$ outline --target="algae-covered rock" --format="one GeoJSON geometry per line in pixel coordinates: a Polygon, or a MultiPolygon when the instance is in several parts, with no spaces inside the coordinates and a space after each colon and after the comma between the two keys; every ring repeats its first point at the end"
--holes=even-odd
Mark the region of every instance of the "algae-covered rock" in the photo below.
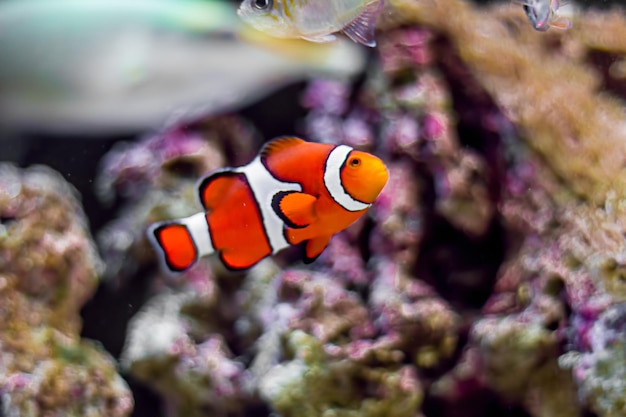
{"type": "MultiPolygon", "coordinates": [[[[85,417],[128,416],[133,407],[133,399],[124,380],[118,375],[113,359],[99,346],[87,341],[79,342],[45,329],[46,336],[39,335],[29,343],[42,343],[47,345],[49,349],[45,354],[38,355],[37,364],[33,367],[18,366],[4,377],[1,385],[3,405],[3,415],[9,417],[35,416],[68,417],[85,417]]],[[[18,352],[3,343],[3,350],[0,354],[0,362],[8,364],[16,360],[10,357],[18,352]]],[[[30,352],[19,352],[22,361],[33,356],[30,352]]]]}
{"type": "Polygon", "coordinates": [[[249,395],[246,389],[247,376],[243,364],[235,360],[223,337],[217,333],[211,333],[217,329],[205,318],[215,306],[215,299],[211,293],[206,293],[204,299],[192,291],[174,293],[164,293],[150,301],[132,320],[129,326],[129,332],[122,356],[122,366],[130,373],[162,394],[169,408],[178,410],[179,415],[194,416],[202,416],[208,413],[215,416],[227,416],[238,415],[242,413],[249,395]]]}
{"type": "Polygon", "coordinates": [[[560,369],[558,364],[559,348],[559,338],[531,314],[523,314],[518,316],[509,316],[501,319],[491,318],[482,319],[475,324],[472,331],[473,342],[480,358],[480,369],[487,386],[503,397],[506,401],[523,404],[532,416],[541,417],[559,416],[566,417],[581,416],[582,412],[576,393],[576,387],[570,372],[560,369]]]}
{"type": "Polygon", "coordinates": [[[463,0],[440,0],[436,2],[403,0],[393,0],[390,12],[383,17],[380,26],[387,29],[401,25],[423,25],[445,36],[450,42],[447,48],[460,58],[471,76],[478,81],[505,113],[526,136],[528,145],[545,158],[545,162],[564,181],[567,187],[590,201],[601,204],[611,190],[617,190],[620,199],[626,189],[626,150],[623,139],[626,132],[626,121],[623,116],[623,104],[610,94],[598,92],[620,84],[620,76],[613,72],[605,75],[605,62],[619,62],[612,55],[623,56],[626,46],[626,16],[620,8],[606,12],[586,12],[577,18],[572,29],[567,31],[553,31],[549,34],[538,33],[530,27],[521,7],[512,7],[507,3],[490,7],[477,7],[463,0]]]}
{"type": "Polygon", "coordinates": [[[421,385],[411,366],[399,366],[395,369],[371,367],[365,366],[349,360],[333,360],[324,351],[322,343],[314,337],[299,330],[294,330],[286,336],[286,355],[292,358],[276,366],[261,378],[259,388],[262,396],[284,417],[298,416],[307,417],[327,416],[348,417],[367,416],[411,417],[418,415],[423,396],[421,385]]]}
{"type": "Polygon", "coordinates": [[[86,221],[74,189],[65,182],[59,174],[45,167],[34,167],[23,170],[6,163],[0,165],[0,390],[2,396],[2,415],[9,417],[47,416],[54,417],[105,416],[118,417],[129,416],[133,407],[133,400],[126,384],[117,373],[114,360],[98,345],[80,339],[80,308],[94,292],[102,265],[88,231],[86,221]]]}
{"type": "Polygon", "coordinates": [[[562,357],[561,362],[562,366],[567,369],[573,368],[573,374],[580,386],[580,392],[587,400],[598,415],[604,417],[616,417],[626,415],[626,303],[621,303],[612,306],[604,311],[590,329],[588,338],[590,345],[588,350],[578,353],[572,352],[562,357]]]}

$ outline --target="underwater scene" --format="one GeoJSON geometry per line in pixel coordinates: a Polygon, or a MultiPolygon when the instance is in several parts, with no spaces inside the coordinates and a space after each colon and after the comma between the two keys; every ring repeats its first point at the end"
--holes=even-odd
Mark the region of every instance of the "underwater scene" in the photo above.
{"type": "Polygon", "coordinates": [[[626,4],[606,0],[0,0],[0,417],[626,417],[626,4]]]}

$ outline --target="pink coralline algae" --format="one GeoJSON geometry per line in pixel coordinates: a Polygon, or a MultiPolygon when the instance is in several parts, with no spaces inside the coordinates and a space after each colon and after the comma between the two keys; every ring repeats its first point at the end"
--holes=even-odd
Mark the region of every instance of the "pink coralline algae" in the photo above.
{"type": "Polygon", "coordinates": [[[149,383],[163,395],[171,415],[193,415],[201,410],[208,414],[216,416],[230,416],[242,412],[244,405],[250,394],[245,390],[247,374],[242,364],[233,360],[231,352],[220,335],[206,332],[206,323],[194,323],[194,315],[184,312],[194,304],[196,309],[210,309],[210,301],[199,297],[194,293],[180,293],[178,294],[164,294],[153,300],[132,320],[122,362],[123,367],[140,379],[149,383]]]}
{"type": "Polygon", "coordinates": [[[589,331],[588,339],[589,347],[581,352],[571,352],[561,357],[560,363],[564,369],[572,369],[574,377],[578,384],[581,396],[587,399],[598,414],[613,417],[621,416],[626,414],[626,303],[620,303],[612,306],[604,311],[597,319],[589,331]]]}
{"type": "Polygon", "coordinates": [[[415,415],[422,399],[421,385],[413,368],[409,366],[386,367],[364,366],[349,360],[334,360],[324,352],[322,343],[313,336],[297,329],[287,335],[287,352],[291,358],[272,368],[260,378],[260,394],[282,415],[287,417],[296,416],[312,417],[321,415],[354,416],[370,415],[375,416],[382,415],[394,417],[415,415]]]}
{"type": "Polygon", "coordinates": [[[370,309],[376,317],[375,324],[386,337],[396,341],[387,348],[393,347],[404,352],[406,358],[417,367],[426,369],[440,365],[452,356],[456,348],[459,329],[461,323],[460,318],[436,293],[431,287],[406,275],[401,267],[387,260],[381,260],[376,269],[376,276],[371,285],[370,309]]]}
{"type": "Polygon", "coordinates": [[[423,397],[421,385],[413,368],[402,364],[403,353],[398,350],[399,338],[384,336],[378,340],[381,329],[370,316],[369,310],[357,294],[346,290],[337,282],[322,274],[303,270],[287,270],[275,276],[277,300],[260,317],[265,317],[264,323],[265,331],[260,340],[265,353],[274,349],[274,357],[252,368],[257,374],[259,392],[283,416],[315,416],[331,413],[342,416],[371,415],[414,416],[423,397]],[[273,336],[282,339],[284,343],[267,343],[273,336]]]}
{"type": "Polygon", "coordinates": [[[399,161],[388,164],[388,169],[390,174],[388,184],[380,195],[374,208],[378,222],[372,236],[372,243],[379,251],[391,257],[401,265],[412,265],[416,262],[423,233],[423,219],[422,206],[416,203],[420,198],[421,184],[413,179],[413,166],[407,161],[399,161]]]}
{"type": "Polygon", "coordinates": [[[79,310],[94,291],[102,265],[88,231],[86,221],[75,192],[56,172],[41,166],[23,170],[6,163],[0,165],[0,391],[2,397],[2,415],[9,417],[47,416],[52,417],[106,416],[121,417],[131,415],[133,400],[126,384],[117,373],[113,359],[96,344],[79,338],[80,324],[79,310]]]}
{"type": "Polygon", "coordinates": [[[415,28],[402,31],[393,32],[384,38],[380,43],[380,60],[385,69],[390,73],[397,73],[405,70],[408,68],[416,68],[425,67],[432,63],[433,57],[433,53],[430,42],[433,37],[433,33],[427,29],[421,28],[415,28]]]}
{"type": "Polygon", "coordinates": [[[253,140],[250,127],[234,116],[223,116],[214,120],[196,120],[193,115],[187,115],[174,125],[169,125],[154,134],[148,135],[137,143],[132,144],[120,142],[102,159],[100,173],[97,181],[96,190],[105,203],[116,197],[136,198],[143,196],[148,186],[160,185],[167,187],[176,186],[181,177],[196,177],[225,164],[224,152],[245,158],[252,153],[251,147],[253,140]]]}
{"type": "Polygon", "coordinates": [[[76,314],[93,292],[102,264],[88,235],[86,220],[70,186],[56,174],[43,167],[37,167],[24,172],[11,165],[3,164],[1,173],[0,204],[2,223],[2,246],[0,250],[0,258],[4,283],[3,288],[10,288],[15,284],[17,290],[44,306],[48,306],[64,316],[58,323],[68,329],[75,330],[78,325],[76,314]],[[74,317],[69,322],[67,317],[74,317]]]}

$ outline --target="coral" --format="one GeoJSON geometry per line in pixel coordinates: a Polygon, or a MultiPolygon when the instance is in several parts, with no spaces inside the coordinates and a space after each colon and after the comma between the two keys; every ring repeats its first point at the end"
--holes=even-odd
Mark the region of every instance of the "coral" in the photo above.
{"type": "Polygon", "coordinates": [[[247,375],[242,364],[232,359],[232,354],[222,337],[217,334],[207,333],[206,324],[189,312],[184,312],[195,305],[196,310],[210,308],[211,299],[201,299],[193,292],[174,294],[162,294],[152,300],[131,321],[127,340],[122,359],[122,366],[138,378],[144,381],[163,394],[172,415],[200,415],[231,416],[241,412],[249,394],[245,391],[247,375]]]}
{"type": "Polygon", "coordinates": [[[379,268],[372,286],[373,295],[368,306],[356,294],[343,288],[340,280],[333,280],[323,274],[299,270],[288,270],[274,277],[277,286],[270,286],[269,292],[278,296],[257,314],[265,330],[260,339],[258,356],[252,369],[257,376],[260,393],[278,411],[285,415],[320,415],[330,412],[340,415],[416,415],[423,395],[421,385],[416,373],[416,367],[430,368],[451,355],[456,343],[455,333],[458,319],[441,300],[437,299],[433,290],[400,274],[391,262],[379,268]],[[412,359],[414,366],[403,365],[407,357],[412,359]]]}
{"type": "Polygon", "coordinates": [[[589,331],[588,340],[589,344],[588,349],[580,353],[572,352],[562,356],[560,360],[562,367],[567,369],[572,368],[574,376],[580,386],[581,393],[591,404],[595,412],[602,416],[613,417],[624,415],[626,411],[626,337],[626,303],[620,303],[607,308],[597,319],[589,331]]]}
{"type": "Polygon", "coordinates": [[[434,290],[424,283],[405,274],[401,267],[392,262],[381,260],[376,269],[376,275],[371,285],[370,309],[377,319],[375,323],[386,339],[392,339],[396,343],[388,343],[387,348],[401,349],[414,365],[420,368],[435,368],[455,353],[460,324],[460,318],[445,301],[439,298],[434,290]]]}
{"type": "Polygon", "coordinates": [[[86,221],[75,192],[57,173],[47,168],[39,166],[23,170],[6,163],[0,165],[0,338],[0,392],[2,396],[3,416],[128,416],[134,406],[128,388],[116,371],[113,359],[99,346],[79,338],[80,324],[79,310],[94,292],[102,265],[89,234],[86,221]]]}
{"type": "Polygon", "coordinates": [[[323,348],[323,344],[315,337],[300,330],[294,330],[286,335],[287,355],[293,358],[273,368],[260,379],[260,393],[284,417],[297,416],[310,417],[324,415],[333,415],[342,417],[373,416],[411,417],[416,415],[422,400],[421,387],[414,370],[408,366],[400,366],[395,369],[360,366],[349,360],[329,360],[323,348]]]}
{"type": "MultiPolygon", "coordinates": [[[[571,355],[588,350],[601,317],[612,309],[611,305],[624,300],[623,259],[624,254],[623,227],[624,154],[622,144],[626,129],[623,117],[623,104],[609,94],[596,92],[601,88],[619,93],[619,84],[602,63],[605,56],[624,54],[623,13],[615,11],[614,16],[600,24],[599,14],[581,15],[571,31],[552,33],[545,38],[532,33],[518,7],[498,6],[482,9],[470,7],[467,3],[452,0],[438,3],[393,1],[396,8],[381,24],[382,30],[392,34],[395,26],[420,23],[432,30],[448,46],[441,54],[418,53],[422,60],[441,59],[444,70],[451,76],[466,75],[466,83],[455,96],[481,100],[475,89],[483,89],[515,126],[513,132],[499,119],[483,119],[485,131],[491,124],[499,133],[505,172],[499,194],[500,220],[509,239],[503,264],[498,273],[494,289],[482,311],[489,316],[477,320],[472,326],[469,349],[481,359],[471,362],[477,386],[482,384],[512,402],[520,404],[533,415],[578,415],[582,410],[574,395],[577,382],[586,393],[584,379],[558,367],[571,355]],[[551,391],[557,380],[558,392],[551,391]]],[[[622,407],[612,383],[596,384],[594,394],[586,397],[599,415],[608,415],[622,407]],[[593,398],[602,398],[605,406],[599,407],[593,398]]],[[[394,73],[414,57],[405,53],[401,60],[389,61],[394,73]]],[[[428,50],[423,35],[420,41],[414,41],[415,50],[428,50]]],[[[457,381],[451,373],[446,381],[457,381]]],[[[606,334],[603,326],[596,334],[606,334]]],[[[460,214],[459,206],[450,211],[460,214]]],[[[605,380],[617,380],[607,375],[605,380]]]]}
{"type": "Polygon", "coordinates": [[[395,363],[407,357],[419,367],[433,367],[453,353],[456,343],[456,335],[459,319],[443,301],[428,286],[405,275],[393,262],[381,262],[375,270],[371,286],[372,295],[366,305],[354,292],[346,290],[339,281],[332,279],[328,275],[298,270],[288,270],[274,277],[278,296],[271,310],[264,313],[264,328],[269,331],[278,326],[281,330],[300,330],[312,335],[323,343],[327,353],[336,358],[343,357],[362,363],[373,361],[384,363],[395,363]]]}
{"type": "Polygon", "coordinates": [[[312,335],[323,343],[341,343],[342,339],[352,340],[350,339],[371,338],[374,334],[374,330],[368,316],[368,312],[364,305],[354,293],[347,291],[329,277],[295,270],[288,270],[274,279],[278,279],[278,302],[286,302],[290,304],[294,313],[288,320],[288,325],[290,329],[302,330],[312,335]]]}
{"type": "Polygon", "coordinates": [[[377,225],[372,238],[372,245],[380,254],[386,254],[402,265],[413,265],[419,255],[419,249],[423,233],[423,218],[422,207],[418,204],[420,193],[420,183],[413,180],[411,173],[413,166],[406,161],[399,161],[388,165],[389,174],[389,182],[377,200],[376,211],[377,225]]]}
{"type": "Polygon", "coordinates": [[[451,106],[451,97],[445,81],[438,72],[431,67],[434,63],[434,34],[424,29],[396,29],[384,34],[381,41],[381,68],[388,79],[372,92],[382,96],[380,102],[386,105],[381,109],[385,120],[384,141],[392,153],[406,154],[419,161],[434,177],[434,190],[437,195],[435,211],[456,227],[472,236],[484,236],[495,211],[487,188],[488,175],[483,159],[470,149],[460,146],[455,126],[455,118],[451,106]],[[414,74],[406,81],[408,71],[414,74]]]}
{"type": "Polygon", "coordinates": [[[120,142],[101,160],[100,174],[97,179],[96,190],[103,201],[107,202],[116,197],[139,198],[148,190],[148,186],[176,187],[181,179],[197,177],[225,164],[225,154],[238,156],[234,163],[240,162],[251,155],[254,139],[251,127],[235,116],[208,117],[202,114],[189,113],[178,116],[175,122],[133,144],[120,142]]]}
{"type": "MultiPolygon", "coordinates": [[[[476,322],[472,329],[473,343],[483,360],[482,374],[487,386],[514,401],[523,403],[532,415],[581,415],[583,407],[576,400],[577,384],[584,393],[586,385],[576,372],[571,373],[573,359],[590,349],[592,335],[606,334],[606,330],[592,332],[601,322],[600,317],[612,309],[611,305],[624,299],[625,284],[621,278],[621,265],[626,248],[623,238],[622,208],[616,200],[615,193],[610,193],[603,207],[594,207],[576,200],[567,191],[559,190],[559,183],[537,158],[520,145],[509,142],[505,145],[510,151],[509,176],[504,183],[501,210],[503,225],[518,240],[500,269],[493,293],[482,310],[489,316],[476,322]],[[556,380],[560,389],[553,392],[556,380]]],[[[610,405],[603,409],[596,408],[593,397],[587,397],[589,403],[602,416],[611,415],[608,410],[620,407],[618,397],[612,394],[609,384],[594,391],[598,397],[606,396],[610,405]]]]}
{"type": "Polygon", "coordinates": [[[549,38],[553,45],[563,39],[561,48],[547,48],[548,41],[530,28],[520,8],[502,5],[497,8],[477,8],[461,0],[446,0],[434,2],[394,0],[391,15],[380,25],[384,29],[402,24],[421,24],[435,29],[450,40],[451,47],[484,88],[518,127],[527,134],[529,146],[544,157],[547,164],[573,191],[594,202],[601,203],[612,188],[621,194],[626,188],[625,164],[626,154],[622,145],[626,129],[621,102],[607,94],[597,94],[603,83],[602,77],[586,60],[589,55],[584,52],[611,51],[622,54],[626,47],[623,12],[615,10],[612,14],[608,12],[579,16],[572,30],[550,33],[549,38]]]}
{"type": "Polygon", "coordinates": [[[51,323],[71,332],[78,329],[77,313],[94,290],[102,264],[89,237],[86,221],[72,189],[55,173],[43,167],[34,167],[24,173],[9,164],[3,164],[1,173],[0,204],[2,223],[0,257],[5,291],[16,291],[54,313],[51,323]]]}
{"type": "MultiPolygon", "coordinates": [[[[30,339],[29,344],[46,344],[48,348],[38,352],[37,365],[33,367],[18,366],[22,371],[15,369],[4,378],[1,386],[3,405],[3,415],[8,417],[19,416],[39,416],[78,417],[125,416],[129,415],[133,406],[133,400],[126,384],[117,373],[112,359],[100,347],[84,341],[78,342],[50,331],[34,332],[35,341],[30,339]]],[[[5,364],[15,361],[12,357],[16,352],[13,346],[4,343],[0,361],[5,364]]],[[[28,350],[19,352],[21,360],[34,357],[30,345],[28,350]]]]}
{"type": "Polygon", "coordinates": [[[502,318],[485,318],[475,323],[472,330],[472,343],[477,346],[486,384],[508,401],[524,403],[532,416],[573,416],[580,415],[580,406],[577,401],[575,385],[568,372],[558,368],[558,337],[540,321],[543,317],[538,313],[527,311],[517,316],[509,316],[502,318]]]}

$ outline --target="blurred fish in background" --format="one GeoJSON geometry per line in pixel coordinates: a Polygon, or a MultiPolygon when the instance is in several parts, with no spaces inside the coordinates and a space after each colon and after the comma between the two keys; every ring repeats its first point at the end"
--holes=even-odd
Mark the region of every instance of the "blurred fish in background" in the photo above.
{"type": "Polygon", "coordinates": [[[551,28],[566,30],[571,28],[573,24],[571,19],[573,11],[573,5],[566,0],[517,0],[518,3],[522,5],[529,21],[534,29],[541,32],[545,32],[551,28]]]}
{"type": "Polygon", "coordinates": [[[328,42],[336,40],[334,33],[342,32],[356,43],[371,47],[376,46],[375,33],[375,27],[376,21],[384,6],[384,0],[243,0],[238,11],[241,18],[252,26],[273,36],[284,38],[302,38],[314,42],[328,42]]]}
{"type": "Polygon", "coordinates": [[[14,131],[26,130],[47,133],[76,133],[87,135],[124,134],[158,127],[175,110],[199,107],[216,112],[238,108],[292,82],[316,75],[329,74],[339,77],[349,77],[362,69],[365,59],[362,51],[349,41],[319,45],[300,40],[287,40],[271,38],[244,25],[236,15],[236,5],[221,1],[177,0],[9,0],[0,2],[0,138],[10,138],[14,131]]]}

